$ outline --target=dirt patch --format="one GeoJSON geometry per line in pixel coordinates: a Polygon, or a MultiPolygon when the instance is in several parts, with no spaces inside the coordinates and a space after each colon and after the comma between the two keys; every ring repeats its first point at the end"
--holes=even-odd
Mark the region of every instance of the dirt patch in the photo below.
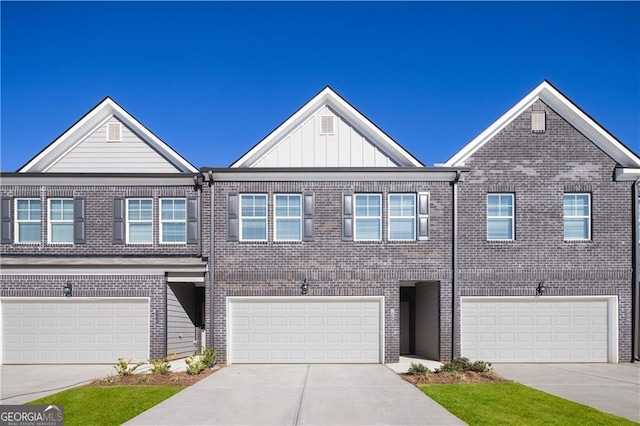
{"type": "Polygon", "coordinates": [[[431,373],[427,376],[416,375],[405,373],[401,375],[405,380],[415,385],[430,384],[472,383],[480,383],[503,382],[511,381],[494,373],[488,374],[483,374],[472,371],[466,371],[462,373],[446,372],[431,373]]]}
{"type": "Polygon", "coordinates": [[[89,386],[186,386],[190,386],[220,370],[220,367],[212,369],[206,369],[196,375],[188,374],[185,372],[170,372],[166,374],[158,374],[146,373],[134,374],[127,376],[123,376],[113,375],[98,379],[89,384],[89,386]]]}

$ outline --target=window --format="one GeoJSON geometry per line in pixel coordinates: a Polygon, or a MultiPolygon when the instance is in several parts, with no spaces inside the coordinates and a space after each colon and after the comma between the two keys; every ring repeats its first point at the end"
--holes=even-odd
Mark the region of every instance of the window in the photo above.
{"type": "Polygon", "coordinates": [[[122,140],[121,123],[117,122],[113,123],[108,123],[107,126],[107,141],[110,142],[118,142],[122,140]]]}
{"type": "Polygon", "coordinates": [[[137,244],[152,243],[153,241],[153,228],[152,199],[127,199],[127,210],[126,215],[127,221],[126,223],[127,243],[137,244]]]}
{"type": "Polygon", "coordinates": [[[590,194],[564,194],[564,240],[590,240],[591,221],[590,206],[590,194]]]}
{"type": "Polygon", "coordinates": [[[263,195],[241,194],[240,223],[240,240],[249,241],[267,241],[267,196],[263,195]]]}
{"type": "Polygon", "coordinates": [[[487,194],[487,240],[514,240],[514,194],[487,194]]]}
{"type": "Polygon", "coordinates": [[[366,241],[377,241],[381,240],[381,195],[377,194],[355,194],[355,240],[366,241]]]}
{"type": "Polygon", "coordinates": [[[415,218],[416,210],[416,199],[415,194],[389,194],[389,240],[415,240],[416,236],[415,228],[416,222],[415,218]]]}
{"type": "Polygon", "coordinates": [[[160,243],[186,243],[186,199],[161,199],[160,202],[161,207],[160,230],[160,243]]]}
{"type": "Polygon", "coordinates": [[[73,199],[49,199],[49,212],[48,216],[49,220],[48,234],[50,243],[74,243],[74,203],[73,199]]]}
{"type": "Polygon", "coordinates": [[[275,202],[274,212],[275,238],[276,241],[301,241],[301,196],[294,194],[278,194],[274,196],[275,202]]]}
{"type": "Polygon", "coordinates": [[[16,242],[21,243],[39,243],[41,240],[41,203],[39,199],[16,199],[16,242]]]}

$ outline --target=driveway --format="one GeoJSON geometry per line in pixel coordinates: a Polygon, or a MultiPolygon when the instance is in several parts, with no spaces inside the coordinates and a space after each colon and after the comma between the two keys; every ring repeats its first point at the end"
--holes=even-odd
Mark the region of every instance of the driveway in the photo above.
{"type": "Polygon", "coordinates": [[[356,365],[296,364],[292,365],[231,365],[177,394],[130,421],[126,425],[173,425],[178,424],[201,425],[375,425],[385,424],[403,425],[460,425],[464,423],[383,365],[356,365]]]}
{"type": "Polygon", "coordinates": [[[98,364],[100,365],[0,365],[0,404],[21,404],[55,393],[68,388],[84,384],[94,379],[111,375],[115,373],[113,365],[98,364]]]}
{"type": "Polygon", "coordinates": [[[599,410],[620,416],[636,422],[640,421],[640,363],[625,364],[493,364],[494,371],[504,377],[523,384],[563,398],[593,407],[599,410]]]}

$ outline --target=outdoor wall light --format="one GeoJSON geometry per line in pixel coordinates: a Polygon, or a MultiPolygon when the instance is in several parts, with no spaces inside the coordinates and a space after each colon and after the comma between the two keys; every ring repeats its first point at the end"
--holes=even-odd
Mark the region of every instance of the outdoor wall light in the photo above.
{"type": "Polygon", "coordinates": [[[71,297],[72,295],[72,285],[69,283],[67,283],[63,288],[63,293],[65,297],[71,297]]]}
{"type": "Polygon", "coordinates": [[[542,282],[539,282],[536,288],[536,293],[538,296],[542,296],[545,292],[546,288],[544,284],[544,282],[540,281],[542,282]]]}
{"type": "Polygon", "coordinates": [[[302,283],[301,287],[301,291],[302,295],[306,295],[308,293],[309,289],[309,285],[307,279],[305,278],[302,283]]]}

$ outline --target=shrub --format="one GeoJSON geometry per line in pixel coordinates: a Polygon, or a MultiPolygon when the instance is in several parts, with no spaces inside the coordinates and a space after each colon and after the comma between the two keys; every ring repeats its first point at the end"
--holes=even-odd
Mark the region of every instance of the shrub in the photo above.
{"type": "Polygon", "coordinates": [[[424,376],[428,377],[429,373],[431,373],[431,370],[427,367],[421,363],[417,363],[417,364],[412,362],[408,371],[409,374],[420,376],[424,376]]]}
{"type": "Polygon", "coordinates": [[[118,375],[122,377],[132,375],[135,370],[139,367],[145,363],[143,362],[139,362],[135,365],[131,366],[132,359],[126,360],[122,358],[118,358],[118,362],[114,367],[118,375]]]}
{"type": "Polygon", "coordinates": [[[492,366],[490,362],[480,361],[476,361],[470,365],[469,370],[480,373],[491,372],[492,370],[492,366]]]}
{"type": "Polygon", "coordinates": [[[190,357],[185,358],[186,368],[186,372],[189,374],[194,375],[198,374],[206,368],[206,367],[202,362],[200,358],[196,360],[194,356],[190,356],[190,357]]]}
{"type": "Polygon", "coordinates": [[[216,362],[217,354],[216,352],[211,349],[212,348],[207,347],[203,352],[200,357],[200,360],[206,368],[210,368],[214,366],[216,362]]]}
{"type": "MultiPolygon", "coordinates": [[[[154,360],[149,359],[148,361],[151,366],[150,372],[154,374],[167,374],[170,369],[170,360],[167,356],[165,358],[154,360]]],[[[171,361],[173,358],[171,356],[171,361]]]]}

